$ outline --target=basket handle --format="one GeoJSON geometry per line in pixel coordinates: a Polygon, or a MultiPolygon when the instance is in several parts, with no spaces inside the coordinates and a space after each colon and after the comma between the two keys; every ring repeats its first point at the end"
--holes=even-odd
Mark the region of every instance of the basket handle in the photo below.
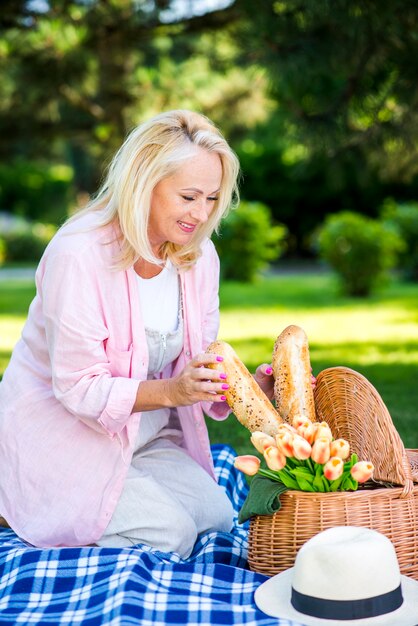
{"type": "Polygon", "coordinates": [[[315,405],[318,420],[328,422],[335,437],[342,437],[349,441],[352,449],[362,459],[371,461],[375,468],[374,476],[376,480],[400,485],[404,487],[400,497],[406,497],[412,494],[413,480],[411,466],[403,444],[385,404],[375,388],[363,375],[347,367],[339,366],[325,369],[318,374],[316,386],[314,391],[315,405]]]}

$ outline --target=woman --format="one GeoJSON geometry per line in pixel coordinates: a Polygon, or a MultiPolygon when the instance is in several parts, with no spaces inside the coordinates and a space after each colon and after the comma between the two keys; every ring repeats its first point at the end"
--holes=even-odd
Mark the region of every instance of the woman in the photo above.
{"type": "MultiPolygon", "coordinates": [[[[225,375],[207,366],[219,357],[203,353],[208,344],[216,338],[219,320],[218,299],[219,263],[210,236],[237,197],[238,160],[222,136],[206,117],[187,111],[173,111],[159,115],[133,130],[114,158],[105,181],[95,199],[63,226],[47,247],[36,273],[37,294],[30,307],[27,321],[0,387],[0,512],[20,537],[37,546],[80,546],[94,543],[103,546],[129,546],[138,542],[188,557],[199,534],[210,530],[229,531],[232,524],[232,507],[222,489],[216,484],[203,412],[216,419],[225,419],[229,412],[223,393],[228,387],[225,375]]],[[[265,364],[256,371],[261,385],[272,390],[265,364]]]]}

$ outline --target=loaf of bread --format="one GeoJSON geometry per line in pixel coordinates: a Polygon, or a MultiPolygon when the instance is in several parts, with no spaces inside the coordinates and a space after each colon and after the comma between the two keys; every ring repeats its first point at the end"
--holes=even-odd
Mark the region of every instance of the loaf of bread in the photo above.
{"type": "Polygon", "coordinates": [[[292,423],[294,416],[303,415],[314,421],[316,420],[313,389],[311,382],[311,371],[309,349],[307,337],[303,329],[295,325],[291,325],[284,329],[275,342],[272,360],[273,374],[275,379],[274,392],[277,412],[285,422],[292,423]]]}
{"type": "Polygon", "coordinates": [[[223,341],[214,341],[208,347],[206,351],[223,357],[223,361],[209,366],[213,369],[217,369],[226,373],[229,389],[225,391],[226,401],[241,424],[251,432],[260,431],[270,435],[278,433],[278,426],[283,422],[275,408],[249,371],[239,358],[233,348],[227,343],[223,341]]]}

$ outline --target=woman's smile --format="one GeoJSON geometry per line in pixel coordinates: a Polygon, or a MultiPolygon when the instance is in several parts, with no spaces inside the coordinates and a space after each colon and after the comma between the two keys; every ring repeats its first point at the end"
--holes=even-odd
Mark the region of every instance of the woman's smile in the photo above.
{"type": "Polygon", "coordinates": [[[179,220],[178,222],[177,222],[182,230],[189,233],[195,232],[194,231],[197,225],[185,222],[179,220]]]}

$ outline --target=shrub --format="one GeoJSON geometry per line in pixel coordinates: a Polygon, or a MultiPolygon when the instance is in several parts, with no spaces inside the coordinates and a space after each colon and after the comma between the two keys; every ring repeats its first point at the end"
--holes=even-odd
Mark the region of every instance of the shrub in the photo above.
{"type": "Polygon", "coordinates": [[[32,223],[22,220],[16,220],[9,228],[5,229],[2,240],[4,246],[3,255],[3,261],[12,262],[20,262],[37,263],[41,257],[46,246],[56,231],[56,227],[50,224],[32,223]]]}
{"type": "Polygon", "coordinates": [[[73,172],[69,166],[62,164],[49,164],[26,161],[20,158],[10,162],[0,164],[0,209],[33,221],[41,221],[58,224],[62,222],[67,216],[69,208],[74,201],[73,172]]]}
{"type": "Polygon", "coordinates": [[[383,204],[382,219],[387,226],[392,228],[401,236],[405,243],[405,249],[400,253],[398,261],[398,266],[407,280],[418,281],[418,203],[412,203],[398,204],[393,200],[389,199],[383,204]]]}
{"type": "Polygon", "coordinates": [[[4,263],[6,256],[6,245],[4,239],[0,237],[0,266],[4,263]]]}
{"type": "Polygon", "coordinates": [[[319,231],[318,240],[320,256],[332,267],[339,277],[343,291],[348,295],[357,296],[366,296],[387,277],[387,271],[396,265],[397,255],[403,248],[403,242],[399,235],[379,221],[353,212],[346,211],[328,216],[319,231]]]}
{"type": "Polygon", "coordinates": [[[287,228],[283,225],[272,223],[270,209],[265,205],[258,202],[246,202],[242,201],[238,208],[232,211],[221,225],[220,234],[213,237],[217,249],[221,260],[221,278],[246,282],[252,282],[261,270],[267,267],[270,262],[280,257],[284,250],[287,233],[287,228]]]}

